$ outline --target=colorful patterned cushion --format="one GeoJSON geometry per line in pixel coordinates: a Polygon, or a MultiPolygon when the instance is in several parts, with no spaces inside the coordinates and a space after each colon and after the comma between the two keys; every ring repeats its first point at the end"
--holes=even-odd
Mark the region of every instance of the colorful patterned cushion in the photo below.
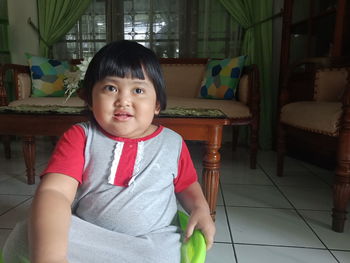
{"type": "Polygon", "coordinates": [[[235,58],[230,58],[219,60],[210,60],[207,66],[206,75],[202,82],[200,90],[200,97],[210,99],[231,99],[235,98],[235,93],[246,57],[247,56],[240,56],[235,58]]]}
{"type": "Polygon", "coordinates": [[[32,55],[26,54],[30,68],[31,72],[32,84],[32,97],[64,97],[64,88],[63,84],[64,74],[69,68],[68,62],[61,61],[32,55]]]}

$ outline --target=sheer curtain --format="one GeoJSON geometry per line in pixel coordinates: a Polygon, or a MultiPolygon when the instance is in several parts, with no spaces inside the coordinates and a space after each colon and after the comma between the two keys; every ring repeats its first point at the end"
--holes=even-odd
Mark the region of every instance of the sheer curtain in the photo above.
{"type": "Polygon", "coordinates": [[[110,35],[109,41],[120,39],[128,39],[135,40],[144,45],[154,50],[159,57],[224,57],[233,56],[239,54],[240,50],[241,31],[239,26],[221,4],[216,0],[146,0],[142,1],[130,0],[119,1],[111,0],[107,0],[107,25],[110,35]]]}
{"type": "Polygon", "coordinates": [[[272,24],[271,19],[259,24],[258,22],[272,17],[273,7],[273,0],[262,0],[258,1],[254,0],[238,0],[234,1],[230,0],[219,0],[223,5],[245,30],[244,38],[242,48],[244,54],[248,55],[248,64],[253,63],[258,65],[260,73],[261,87],[261,111],[260,116],[261,120],[259,142],[260,140],[260,146],[264,149],[270,149],[272,145],[272,130],[274,126],[273,121],[274,117],[276,114],[276,101],[277,95],[272,86],[272,24]]]}
{"type": "Polygon", "coordinates": [[[87,58],[93,56],[101,47],[105,45],[107,41],[106,22],[106,5],[105,0],[90,0],[90,4],[85,11],[71,28],[54,46],[53,52],[55,58],[65,60],[81,58],[87,58]]]}
{"type": "MultiPolygon", "coordinates": [[[[101,20],[101,24],[105,23],[105,40],[101,37],[98,41],[102,44],[91,48],[89,52],[79,52],[68,47],[68,43],[76,41],[79,37],[78,30],[69,33],[71,41],[67,37],[60,42],[59,48],[54,49],[62,53],[55,52],[60,57],[86,57],[87,54],[96,52],[103,44],[114,40],[127,39],[134,40],[154,50],[159,57],[213,57],[218,58],[235,56],[240,54],[241,38],[241,28],[223,6],[216,0],[145,0],[141,1],[137,0],[93,0],[87,12],[83,16],[94,16],[94,12],[99,8],[101,20]]],[[[99,28],[95,20],[91,19],[88,21],[95,24],[89,28],[99,28]]],[[[81,40],[82,46],[90,42],[86,39],[81,40]]],[[[90,36],[96,35],[96,32],[91,31],[90,36]]],[[[97,42],[97,40],[91,40],[91,42],[97,42]]]]}

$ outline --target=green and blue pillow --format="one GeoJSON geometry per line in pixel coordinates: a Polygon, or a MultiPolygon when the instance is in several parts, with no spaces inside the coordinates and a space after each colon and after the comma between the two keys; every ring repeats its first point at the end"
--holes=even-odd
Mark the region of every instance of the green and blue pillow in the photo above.
{"type": "Polygon", "coordinates": [[[206,75],[202,82],[199,95],[201,98],[214,99],[225,99],[230,100],[235,98],[235,94],[244,65],[247,56],[241,56],[234,58],[228,58],[220,60],[209,60],[206,71],[206,75]]]}
{"type": "Polygon", "coordinates": [[[32,97],[64,97],[64,85],[63,81],[65,72],[69,71],[70,67],[69,63],[65,61],[61,61],[53,59],[37,56],[26,54],[28,61],[31,73],[32,85],[32,97]]]}

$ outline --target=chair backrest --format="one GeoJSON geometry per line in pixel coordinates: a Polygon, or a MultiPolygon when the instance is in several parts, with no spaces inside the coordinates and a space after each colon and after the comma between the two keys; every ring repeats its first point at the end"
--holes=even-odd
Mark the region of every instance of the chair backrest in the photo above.
{"type": "Polygon", "coordinates": [[[330,102],[335,101],[341,101],[344,92],[346,87],[350,80],[349,77],[349,73],[350,67],[336,67],[334,68],[330,68],[318,69],[315,74],[314,91],[314,101],[328,101],[330,102]]]}
{"type": "MultiPolygon", "coordinates": [[[[350,80],[350,76],[349,72],[350,66],[350,58],[344,57],[322,57],[318,58],[313,58],[305,59],[294,64],[290,68],[284,81],[282,89],[288,91],[288,102],[299,101],[322,101],[333,102],[342,100],[342,96],[350,80]]],[[[286,103],[282,103],[283,106],[286,103]]]]}

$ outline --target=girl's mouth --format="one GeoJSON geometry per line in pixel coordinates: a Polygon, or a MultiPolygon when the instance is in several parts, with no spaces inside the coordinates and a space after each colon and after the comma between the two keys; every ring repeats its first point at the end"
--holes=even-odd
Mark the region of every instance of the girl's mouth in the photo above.
{"type": "Polygon", "coordinates": [[[130,114],[125,112],[121,112],[119,113],[115,113],[113,116],[113,118],[119,121],[125,121],[130,119],[134,116],[130,114]]]}

